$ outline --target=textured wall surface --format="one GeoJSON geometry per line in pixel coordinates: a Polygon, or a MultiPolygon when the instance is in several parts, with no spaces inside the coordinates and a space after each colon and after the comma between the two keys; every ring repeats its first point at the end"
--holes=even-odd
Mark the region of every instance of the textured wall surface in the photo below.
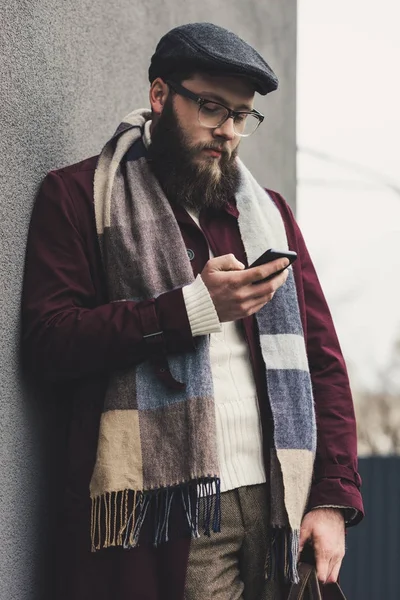
{"type": "Polygon", "coordinates": [[[280,90],[269,97],[258,99],[256,105],[268,117],[255,137],[244,142],[242,155],[261,183],[280,190],[293,204],[295,197],[295,93],[296,3],[291,0],[229,0],[193,2],[186,0],[146,1],[119,0],[107,1],[4,0],[1,4],[0,68],[0,92],[2,100],[0,115],[0,303],[0,461],[0,597],[9,600],[50,599],[51,550],[48,543],[52,512],[49,506],[53,486],[49,475],[54,455],[53,448],[62,417],[55,398],[52,407],[44,403],[21,378],[18,365],[18,317],[25,242],[31,209],[39,183],[46,172],[97,153],[124,115],[134,108],[147,104],[147,66],[157,40],[171,27],[184,22],[203,20],[212,21],[234,30],[262,53],[280,77],[280,90]]]}

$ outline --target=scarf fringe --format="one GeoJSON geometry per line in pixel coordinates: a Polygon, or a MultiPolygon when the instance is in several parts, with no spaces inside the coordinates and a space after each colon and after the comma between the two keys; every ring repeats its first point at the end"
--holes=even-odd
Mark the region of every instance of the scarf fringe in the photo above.
{"type": "Polygon", "coordinates": [[[271,532],[270,541],[270,546],[268,550],[265,569],[265,579],[274,581],[278,579],[279,575],[283,576],[286,583],[299,583],[298,565],[299,555],[299,551],[300,531],[281,527],[274,527],[271,532]]]}
{"type": "Polygon", "coordinates": [[[203,529],[204,535],[210,536],[212,532],[220,532],[221,515],[220,496],[220,478],[204,478],[182,485],[144,492],[140,491],[125,490],[114,492],[107,492],[91,499],[91,548],[92,552],[105,548],[116,546],[120,546],[127,550],[138,546],[139,537],[144,523],[152,519],[152,541],[155,547],[169,540],[169,532],[171,509],[173,501],[180,502],[184,510],[189,531],[193,538],[200,537],[199,528],[203,529]]]}

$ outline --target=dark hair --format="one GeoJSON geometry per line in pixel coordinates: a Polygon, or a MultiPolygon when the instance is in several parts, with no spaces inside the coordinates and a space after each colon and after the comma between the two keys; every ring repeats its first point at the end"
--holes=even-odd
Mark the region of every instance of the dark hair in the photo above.
{"type": "Polygon", "coordinates": [[[168,77],[171,81],[181,84],[181,83],[186,80],[194,78],[193,77],[196,73],[196,71],[192,70],[184,70],[180,71],[175,71],[171,73],[168,77]]]}

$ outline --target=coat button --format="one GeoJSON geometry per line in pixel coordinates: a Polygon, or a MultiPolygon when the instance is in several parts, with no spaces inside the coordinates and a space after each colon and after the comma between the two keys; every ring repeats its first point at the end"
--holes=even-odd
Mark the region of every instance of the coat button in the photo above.
{"type": "Polygon", "coordinates": [[[187,248],[187,254],[190,261],[192,261],[194,259],[195,255],[194,251],[191,249],[187,248]]]}

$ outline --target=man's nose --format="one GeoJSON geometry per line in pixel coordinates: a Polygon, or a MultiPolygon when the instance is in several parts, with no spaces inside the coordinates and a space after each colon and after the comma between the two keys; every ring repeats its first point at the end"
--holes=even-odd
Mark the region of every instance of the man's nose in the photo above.
{"type": "Polygon", "coordinates": [[[216,137],[221,137],[227,140],[233,140],[236,136],[234,129],[234,123],[233,118],[229,117],[224,123],[213,130],[213,135],[216,137]]]}

